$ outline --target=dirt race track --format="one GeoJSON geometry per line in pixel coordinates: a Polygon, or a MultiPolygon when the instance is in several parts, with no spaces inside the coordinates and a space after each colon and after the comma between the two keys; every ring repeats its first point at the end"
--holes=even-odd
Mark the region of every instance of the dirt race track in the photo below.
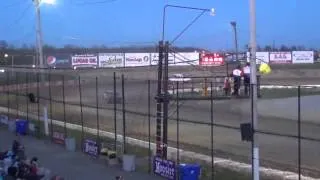
{"type": "MultiPolygon", "coordinates": [[[[262,165],[291,171],[297,169],[298,155],[298,141],[294,136],[298,134],[297,117],[297,98],[283,98],[281,99],[260,99],[258,104],[259,114],[259,132],[268,132],[259,134],[260,149],[262,165]],[[274,136],[274,134],[285,134],[289,137],[274,136]]],[[[246,162],[250,162],[251,144],[241,141],[239,128],[241,123],[250,121],[250,102],[246,99],[232,99],[234,100],[215,101],[213,114],[215,126],[213,131],[214,135],[214,148],[218,156],[229,158],[246,162]]],[[[201,153],[210,154],[211,131],[210,122],[210,101],[185,101],[180,103],[179,132],[180,147],[201,153]]],[[[97,127],[96,119],[97,115],[96,109],[88,106],[96,106],[95,76],[100,76],[98,92],[100,129],[114,132],[114,116],[113,105],[106,102],[103,98],[103,93],[107,90],[113,90],[112,72],[94,72],[83,71],[82,99],[84,126],[97,127]]],[[[318,104],[320,96],[309,96],[301,98],[301,112],[302,118],[301,135],[312,140],[302,140],[302,162],[303,172],[320,178],[320,142],[315,140],[320,139],[320,108],[318,104]]],[[[137,80],[138,78],[130,78],[130,72],[126,72],[125,88],[127,131],[128,135],[144,140],[148,140],[148,90],[146,80],[137,80]]],[[[78,85],[67,87],[65,92],[66,102],[74,104],[66,106],[66,122],[80,124],[81,114],[78,85]]],[[[281,75],[264,79],[262,83],[275,84],[313,84],[317,82],[317,75],[311,70],[313,76],[290,75],[287,79],[283,71],[281,75]]],[[[177,132],[176,104],[172,102],[170,108],[169,138],[171,146],[176,146],[177,132]]],[[[151,132],[155,139],[155,101],[156,83],[153,79],[151,83],[151,132]]],[[[21,111],[27,111],[26,105],[27,99],[23,97],[17,98],[10,95],[10,107],[17,108],[21,111]]],[[[52,119],[63,120],[63,103],[52,103],[52,119]]],[[[52,87],[52,98],[56,101],[62,101],[62,87],[52,87]]],[[[117,114],[118,133],[122,133],[122,116],[121,107],[119,103],[117,114]]],[[[40,95],[49,98],[49,88],[42,88],[40,95]]],[[[37,114],[37,106],[29,104],[28,111],[37,114]]],[[[0,104],[4,107],[8,105],[6,98],[1,98],[0,104]]],[[[121,94],[121,83],[118,78],[117,85],[119,94],[121,94]]],[[[28,92],[36,92],[34,88],[28,92]]],[[[49,101],[45,102],[50,105],[49,101]]]]}

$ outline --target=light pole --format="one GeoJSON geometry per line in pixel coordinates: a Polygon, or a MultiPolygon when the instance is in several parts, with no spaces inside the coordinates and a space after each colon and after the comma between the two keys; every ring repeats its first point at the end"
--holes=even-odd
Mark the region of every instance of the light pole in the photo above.
{"type": "Polygon", "coordinates": [[[237,26],[236,21],[234,21],[230,22],[230,23],[233,29],[234,35],[235,50],[236,56],[236,60],[238,63],[239,58],[238,60],[238,43],[237,30],[237,26]]]}
{"type": "Polygon", "coordinates": [[[42,41],[43,43],[42,34],[41,19],[40,6],[41,0],[33,0],[34,6],[35,4],[36,14],[36,32],[37,48],[37,52],[38,64],[39,62],[38,67],[41,68],[39,69],[44,68],[43,55],[43,46],[42,41]]]}
{"type": "MultiPolygon", "coordinates": [[[[44,67],[43,52],[43,42],[42,31],[41,20],[40,5],[43,3],[47,4],[51,4],[51,5],[55,3],[55,0],[32,0],[35,6],[36,12],[36,31],[37,49],[37,55],[39,63],[38,68],[39,68],[38,72],[40,73],[40,79],[41,85],[44,85],[45,79],[43,73],[41,72],[44,67]]],[[[49,133],[48,128],[47,109],[47,104],[46,100],[43,106],[44,106],[44,122],[45,134],[48,135],[49,133]]],[[[40,93],[37,95],[40,96],[40,93]]],[[[41,99],[38,96],[39,100],[41,99]]],[[[40,103],[40,102],[41,101],[37,102],[40,103]]]]}
{"type": "Polygon", "coordinates": [[[43,4],[48,4],[52,5],[55,4],[56,0],[32,0],[34,4],[36,11],[36,31],[37,49],[37,54],[40,68],[44,68],[43,53],[43,40],[42,31],[41,20],[40,5],[43,4]]]}
{"type": "MultiPolygon", "coordinates": [[[[168,114],[169,108],[168,110],[169,103],[168,82],[169,80],[168,75],[168,71],[169,59],[168,61],[169,46],[181,36],[190,27],[206,12],[210,12],[212,16],[215,15],[215,9],[208,9],[191,7],[174,5],[165,5],[163,9],[163,13],[162,36],[162,40],[159,45],[161,49],[159,52],[158,73],[158,78],[157,111],[157,138],[161,137],[161,114],[163,121],[162,150],[162,156],[165,160],[167,158],[168,132],[168,114]],[[201,13],[190,23],[170,42],[164,42],[165,38],[165,28],[166,12],[167,8],[171,8],[186,9],[200,11],[201,13]],[[162,67],[162,62],[164,58],[164,67],[162,67]],[[163,103],[163,113],[162,111],[162,107],[161,103],[163,103]],[[163,92],[162,89],[162,83],[163,85],[163,92]],[[161,72],[164,71],[164,73],[161,72]]],[[[157,139],[157,147],[159,147],[159,142],[157,139]]]]}
{"type": "Polygon", "coordinates": [[[256,0],[249,0],[250,18],[250,57],[251,79],[251,104],[252,110],[251,108],[253,134],[252,145],[252,175],[254,180],[259,180],[260,177],[259,172],[259,150],[258,137],[255,131],[258,127],[257,103],[257,77],[256,56],[256,5],[256,0]]]}

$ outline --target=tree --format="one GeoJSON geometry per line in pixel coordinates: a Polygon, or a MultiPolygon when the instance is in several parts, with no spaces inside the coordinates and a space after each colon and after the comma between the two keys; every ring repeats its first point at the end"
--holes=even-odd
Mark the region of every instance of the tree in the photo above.
{"type": "Polygon", "coordinates": [[[297,45],[297,50],[300,51],[305,51],[306,49],[303,45],[299,45],[298,47],[297,45]]]}
{"type": "Polygon", "coordinates": [[[8,48],[8,44],[7,41],[3,40],[0,40],[0,49],[7,49],[8,48]]]}
{"type": "Polygon", "coordinates": [[[290,49],[292,50],[290,51],[297,51],[297,47],[294,45],[293,46],[292,45],[290,49]]]}
{"type": "Polygon", "coordinates": [[[267,44],[264,48],[264,51],[268,51],[268,52],[273,50],[272,46],[268,45],[267,44]]]}
{"type": "Polygon", "coordinates": [[[281,51],[290,51],[290,50],[287,46],[283,45],[281,45],[280,50],[281,51]]]}

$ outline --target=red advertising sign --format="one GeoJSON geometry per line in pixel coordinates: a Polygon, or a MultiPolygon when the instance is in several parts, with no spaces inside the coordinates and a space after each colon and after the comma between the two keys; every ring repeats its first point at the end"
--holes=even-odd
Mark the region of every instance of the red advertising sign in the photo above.
{"type": "Polygon", "coordinates": [[[88,65],[97,66],[98,62],[98,57],[95,55],[74,55],[76,56],[72,56],[72,66],[83,65],[88,65]]]}
{"type": "Polygon", "coordinates": [[[65,143],[65,137],[64,133],[57,132],[53,132],[52,139],[53,137],[53,142],[57,144],[61,144],[64,145],[65,143]]]}
{"type": "Polygon", "coordinates": [[[202,66],[219,66],[224,65],[224,59],[223,55],[216,53],[202,53],[200,57],[199,65],[200,64],[202,66]]]}
{"type": "Polygon", "coordinates": [[[270,57],[270,63],[279,64],[285,64],[292,63],[292,56],[291,52],[271,52],[269,53],[270,57]]]}

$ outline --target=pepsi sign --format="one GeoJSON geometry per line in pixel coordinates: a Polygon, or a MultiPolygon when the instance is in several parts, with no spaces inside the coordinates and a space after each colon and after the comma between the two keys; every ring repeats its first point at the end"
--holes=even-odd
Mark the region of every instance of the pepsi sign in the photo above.
{"type": "Polygon", "coordinates": [[[71,66],[70,58],[67,54],[67,56],[59,55],[56,56],[50,55],[48,57],[47,55],[46,61],[48,66],[52,68],[70,68],[71,66]]]}

